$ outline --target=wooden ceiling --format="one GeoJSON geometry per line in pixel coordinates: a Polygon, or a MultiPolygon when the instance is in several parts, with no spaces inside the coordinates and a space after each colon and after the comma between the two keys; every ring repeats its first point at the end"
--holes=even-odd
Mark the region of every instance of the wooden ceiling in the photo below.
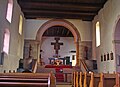
{"type": "MultiPolygon", "coordinates": [[[[107,0],[18,0],[18,2],[27,20],[28,19],[36,19],[47,18],[51,18],[68,19],[80,19],[84,21],[92,21],[95,15],[97,15],[99,10],[102,8],[107,0]]],[[[53,26],[46,30],[44,34],[42,35],[44,36],[55,37],[53,36],[66,37],[73,37],[72,33],[66,28],[62,26],[53,26]]]]}
{"type": "Polygon", "coordinates": [[[45,18],[54,18],[67,19],[65,18],[70,19],[80,19],[84,21],[92,21],[95,15],[97,15],[98,11],[102,8],[107,0],[18,0],[18,2],[26,18],[26,19],[30,19],[45,18]]]}
{"type": "Polygon", "coordinates": [[[66,28],[62,26],[54,26],[49,28],[44,32],[43,36],[53,37],[57,37],[55,36],[60,37],[73,37],[73,34],[70,32],[72,31],[70,31],[66,28]]]}

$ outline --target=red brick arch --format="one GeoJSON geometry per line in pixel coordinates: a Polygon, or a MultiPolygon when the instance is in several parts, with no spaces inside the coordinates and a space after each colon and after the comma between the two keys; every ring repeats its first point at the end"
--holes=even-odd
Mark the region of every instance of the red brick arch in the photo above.
{"type": "MultiPolygon", "coordinates": [[[[75,26],[70,22],[66,20],[60,19],[54,19],[50,20],[43,24],[39,29],[36,36],[36,40],[41,42],[41,39],[45,31],[49,28],[53,26],[63,26],[70,30],[72,33],[74,37],[74,41],[76,44],[76,56],[77,58],[75,59],[79,60],[79,42],[81,41],[80,34],[75,26]]],[[[77,65],[79,63],[77,60],[77,65]]]]}

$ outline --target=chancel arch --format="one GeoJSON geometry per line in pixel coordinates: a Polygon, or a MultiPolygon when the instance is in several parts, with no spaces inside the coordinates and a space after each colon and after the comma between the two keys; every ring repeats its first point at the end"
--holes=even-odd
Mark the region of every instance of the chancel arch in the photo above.
{"type": "Polygon", "coordinates": [[[49,21],[48,21],[42,25],[39,29],[37,33],[36,39],[38,42],[39,40],[41,44],[42,40],[42,37],[45,31],[49,28],[53,26],[62,26],[68,29],[70,29],[68,30],[72,32],[70,33],[72,33],[74,37],[74,41],[76,48],[76,65],[79,65],[80,64],[79,53],[79,44],[81,40],[80,35],[77,29],[73,24],[66,20],[60,19],[54,19],[49,21]]]}

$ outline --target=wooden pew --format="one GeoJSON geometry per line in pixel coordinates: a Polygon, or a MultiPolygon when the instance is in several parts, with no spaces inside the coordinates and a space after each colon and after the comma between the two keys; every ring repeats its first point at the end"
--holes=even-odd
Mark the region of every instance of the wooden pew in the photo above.
{"type": "Polygon", "coordinates": [[[82,87],[83,87],[82,84],[82,72],[80,72],[79,82],[79,86],[82,87]]]}
{"type": "Polygon", "coordinates": [[[72,86],[75,87],[76,85],[76,72],[73,72],[73,81],[72,86]]]}
{"type": "Polygon", "coordinates": [[[114,87],[116,79],[116,74],[104,74],[104,87],[114,87]]]}
{"type": "Polygon", "coordinates": [[[5,74],[0,75],[0,81],[1,79],[0,86],[5,87],[12,87],[10,86],[17,87],[24,87],[22,86],[29,87],[33,87],[31,86],[39,87],[37,86],[44,87],[50,87],[50,82],[49,84],[50,78],[49,74],[39,74],[41,75],[37,74],[33,74],[27,73],[28,74],[24,73],[18,73],[20,74],[16,73],[13,74],[7,73],[5,74]]]}
{"type": "Polygon", "coordinates": [[[94,87],[94,74],[95,73],[91,72],[90,82],[89,87],[94,87]]]}
{"type": "Polygon", "coordinates": [[[3,87],[51,87],[49,86],[48,85],[47,83],[31,83],[23,82],[25,83],[21,82],[0,82],[0,86],[3,87]]]}
{"type": "Polygon", "coordinates": [[[84,84],[83,82],[84,86],[85,87],[87,87],[87,73],[85,71],[84,76],[84,84]]]}
{"type": "Polygon", "coordinates": [[[104,87],[104,76],[102,72],[100,75],[100,80],[98,86],[99,87],[104,87]]]}
{"type": "MultiPolygon", "coordinates": [[[[85,87],[89,87],[87,86],[92,87],[114,87],[115,83],[115,81],[120,83],[119,81],[116,81],[116,75],[114,74],[106,74],[100,73],[102,74],[96,73],[92,73],[94,72],[88,73],[85,72],[83,75],[81,71],[78,76],[78,73],[74,72],[74,76],[73,74],[75,80],[74,81],[74,82],[73,86],[76,87],[83,87],[81,86],[85,87]]],[[[120,87],[119,85],[118,87],[120,87]]]]}
{"type": "Polygon", "coordinates": [[[76,84],[76,87],[78,87],[79,84],[78,81],[79,76],[78,78],[78,72],[76,72],[76,82],[75,80],[76,84]]]}
{"type": "Polygon", "coordinates": [[[120,73],[117,73],[116,76],[116,85],[115,83],[114,87],[120,87],[120,73]]]}
{"type": "Polygon", "coordinates": [[[102,73],[98,74],[92,74],[91,72],[91,78],[90,82],[92,82],[92,86],[95,87],[113,87],[115,84],[115,79],[116,81],[115,74],[106,74],[102,73]],[[95,76],[92,76],[93,75],[95,76]],[[94,77],[94,78],[93,79],[93,77],[94,77]]]}
{"type": "Polygon", "coordinates": [[[5,87],[34,87],[32,86],[39,87],[56,87],[56,84],[54,80],[55,78],[53,80],[52,74],[50,73],[33,73],[35,74],[31,73],[0,73],[0,86],[5,87]],[[51,81],[52,80],[54,81],[51,81]]]}

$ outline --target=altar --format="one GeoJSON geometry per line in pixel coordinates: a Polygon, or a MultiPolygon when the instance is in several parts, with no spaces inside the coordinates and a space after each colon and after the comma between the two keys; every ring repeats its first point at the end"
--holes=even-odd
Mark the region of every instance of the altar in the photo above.
{"type": "Polygon", "coordinates": [[[49,60],[49,64],[62,65],[62,64],[65,65],[65,60],[67,59],[63,58],[48,58],[49,60]]]}

